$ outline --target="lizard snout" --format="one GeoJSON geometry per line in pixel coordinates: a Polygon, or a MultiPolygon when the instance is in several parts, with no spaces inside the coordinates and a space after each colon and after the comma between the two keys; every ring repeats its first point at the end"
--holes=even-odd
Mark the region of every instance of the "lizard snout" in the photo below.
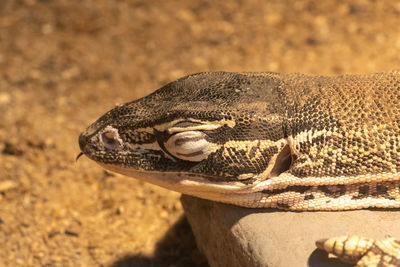
{"type": "Polygon", "coordinates": [[[85,150],[86,144],[87,144],[87,140],[86,135],[85,137],[82,133],[79,137],[79,146],[82,152],[86,151],[85,150]]]}

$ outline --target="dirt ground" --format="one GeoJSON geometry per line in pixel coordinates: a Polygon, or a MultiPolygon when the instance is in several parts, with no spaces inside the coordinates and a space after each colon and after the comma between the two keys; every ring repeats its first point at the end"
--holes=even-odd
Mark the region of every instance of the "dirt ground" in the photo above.
{"type": "Polygon", "coordinates": [[[207,266],[206,261],[197,250],[188,224],[184,218],[178,194],[129,178],[110,173],[84,157],[75,163],[75,157],[79,153],[78,136],[83,129],[115,105],[144,96],[168,82],[189,73],[215,70],[300,72],[310,74],[364,73],[400,69],[400,1],[281,1],[237,0],[233,1],[185,0],[0,0],[0,266],[207,266]]]}

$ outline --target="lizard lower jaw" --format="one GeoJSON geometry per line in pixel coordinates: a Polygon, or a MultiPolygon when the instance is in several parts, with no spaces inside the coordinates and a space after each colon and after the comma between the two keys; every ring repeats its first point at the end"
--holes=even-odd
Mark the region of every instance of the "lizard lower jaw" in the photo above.
{"type": "Polygon", "coordinates": [[[111,171],[131,177],[163,187],[175,191],[186,194],[195,195],[200,195],[203,199],[205,194],[215,194],[213,193],[224,194],[231,193],[240,194],[251,191],[250,186],[248,186],[239,182],[215,182],[199,176],[194,176],[181,173],[173,173],[152,171],[143,171],[122,166],[97,162],[100,165],[104,168],[111,171]]]}

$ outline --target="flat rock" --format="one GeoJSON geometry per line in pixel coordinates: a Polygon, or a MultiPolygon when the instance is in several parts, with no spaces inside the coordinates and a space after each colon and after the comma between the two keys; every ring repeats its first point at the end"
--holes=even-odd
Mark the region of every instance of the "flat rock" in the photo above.
{"type": "Polygon", "coordinates": [[[338,267],[351,266],[340,262],[336,258],[328,257],[327,253],[316,249],[314,241],[324,238],[345,235],[358,235],[380,239],[389,236],[400,237],[400,210],[361,210],[337,212],[291,212],[272,209],[249,209],[210,201],[183,195],[181,199],[186,215],[194,233],[198,247],[207,257],[210,266],[270,266],[274,267],[299,266],[308,266],[312,267],[321,266],[338,267]]]}

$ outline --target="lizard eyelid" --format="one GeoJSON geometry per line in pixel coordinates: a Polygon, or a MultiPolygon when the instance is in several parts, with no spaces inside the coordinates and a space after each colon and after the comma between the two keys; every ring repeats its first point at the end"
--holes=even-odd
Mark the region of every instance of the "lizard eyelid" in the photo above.
{"type": "Polygon", "coordinates": [[[188,161],[197,162],[207,158],[210,151],[210,142],[206,138],[206,134],[200,131],[185,131],[187,132],[182,132],[172,135],[164,144],[164,148],[171,154],[175,157],[184,160],[188,161]]]}
{"type": "Polygon", "coordinates": [[[173,125],[173,127],[186,128],[196,126],[203,125],[203,123],[199,122],[198,122],[187,120],[183,121],[181,121],[176,123],[176,124],[173,125]]]}

